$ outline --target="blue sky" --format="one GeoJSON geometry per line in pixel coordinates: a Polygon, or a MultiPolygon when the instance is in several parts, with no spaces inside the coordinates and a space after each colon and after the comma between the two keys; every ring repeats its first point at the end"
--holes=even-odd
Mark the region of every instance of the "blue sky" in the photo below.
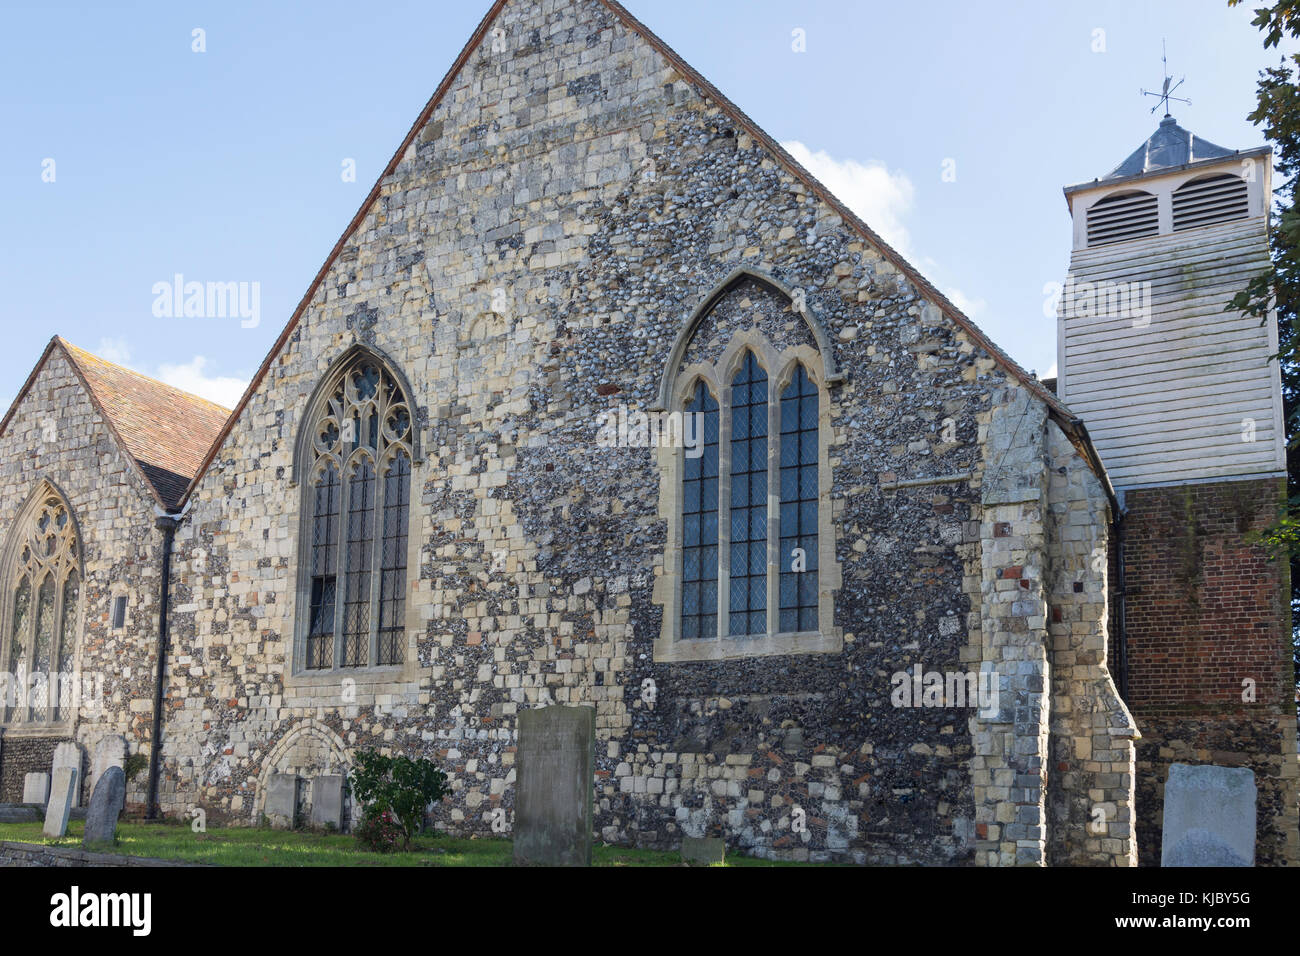
{"type": "MultiPolygon", "coordinates": [[[[0,352],[0,405],[6,409],[52,334],[230,406],[258,366],[326,256],[490,2],[233,3],[4,3],[0,50],[0,276],[5,347],[0,352]],[[179,273],[188,280],[259,282],[260,325],[246,329],[238,318],[156,317],[154,285],[179,273]],[[340,176],[345,159],[356,160],[355,183],[340,176]],[[194,28],[203,29],[206,52],[192,51],[194,28]]],[[[1219,145],[1242,149],[1263,141],[1245,117],[1253,107],[1257,72],[1279,59],[1250,24],[1250,6],[1228,9],[1225,0],[1089,3],[850,2],[834,0],[627,0],[626,5],[779,141],[788,146],[1024,366],[1045,373],[1055,360],[1055,321],[1043,316],[1044,285],[1065,277],[1071,232],[1061,186],[1103,175],[1148,136],[1160,119],[1138,89],[1159,87],[1161,40],[1167,40],[1170,70],[1194,105],[1174,107],[1181,124],[1219,145]],[[806,51],[792,50],[795,29],[804,31],[806,51]]]]}

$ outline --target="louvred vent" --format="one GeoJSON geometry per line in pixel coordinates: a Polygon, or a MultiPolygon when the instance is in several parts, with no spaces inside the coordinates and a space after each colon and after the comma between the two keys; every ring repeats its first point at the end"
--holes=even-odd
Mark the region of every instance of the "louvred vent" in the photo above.
{"type": "Polygon", "coordinates": [[[1089,208],[1087,214],[1087,227],[1088,243],[1090,247],[1132,239],[1156,235],[1158,231],[1157,196],[1144,192],[1127,192],[1106,197],[1089,208]]]}
{"type": "Polygon", "coordinates": [[[1174,230],[1179,231],[1216,223],[1247,218],[1248,214],[1247,183],[1234,174],[1222,174],[1187,183],[1174,192],[1172,199],[1173,220],[1174,230]]]}

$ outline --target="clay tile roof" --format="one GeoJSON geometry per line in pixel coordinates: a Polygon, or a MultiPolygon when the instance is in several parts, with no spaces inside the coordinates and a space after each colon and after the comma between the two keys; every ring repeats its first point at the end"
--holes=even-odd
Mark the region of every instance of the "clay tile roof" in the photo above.
{"type": "Polygon", "coordinates": [[[109,362],[58,338],[59,343],[85,381],[93,400],[107,419],[127,451],[136,462],[164,507],[173,508],[179,505],[189,484],[200,471],[207,453],[229,417],[230,411],[204,399],[109,362]]]}

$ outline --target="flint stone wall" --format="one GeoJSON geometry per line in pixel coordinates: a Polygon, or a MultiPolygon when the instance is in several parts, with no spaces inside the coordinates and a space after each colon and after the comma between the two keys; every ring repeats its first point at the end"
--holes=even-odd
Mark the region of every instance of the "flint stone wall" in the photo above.
{"type": "MultiPolygon", "coordinates": [[[[8,725],[0,749],[0,802],[20,800],[23,775],[31,771],[50,772],[56,745],[73,739],[89,752],[104,733],[122,733],[135,749],[148,743],[152,713],[162,535],[154,528],[156,499],[97,411],[62,349],[56,347],[17,407],[0,440],[0,548],[9,540],[18,514],[44,480],[50,482],[66,499],[78,524],[82,549],[81,619],[74,665],[88,690],[78,697],[76,718],[53,725],[8,725]],[[124,593],[128,598],[128,627],[114,631],[110,618],[113,595],[124,593]]],[[[89,799],[88,778],[81,789],[81,805],[89,799]]]]}
{"type": "MultiPolygon", "coordinates": [[[[596,708],[596,831],[608,842],[675,849],[684,836],[723,836],[732,847],[761,856],[888,863],[1043,863],[1045,796],[1033,795],[1036,853],[977,843],[976,824],[1012,795],[974,791],[975,732],[964,709],[892,706],[890,674],[913,667],[961,671],[1004,660],[981,614],[997,517],[982,494],[990,422],[1008,402],[1043,428],[1043,406],[874,248],[603,5],[510,2],[499,17],[504,53],[487,36],[469,58],[336,259],[204,478],[177,538],[162,803],[172,813],[200,804],[214,818],[254,824],[268,773],[290,771],[305,727],[316,737],[307,764],[372,746],[432,757],[451,774],[452,797],[434,810],[438,827],[490,836],[494,809],[512,810],[517,713],[554,702],[596,708]],[[619,405],[653,408],[670,349],[684,321],[740,265],[802,291],[849,378],[828,390],[833,553],[840,578],[833,605],[842,652],[689,663],[656,662],[652,647],[664,613],[654,591],[665,561],[659,466],[651,449],[598,449],[597,416],[619,405]],[[414,471],[407,611],[415,657],[391,671],[304,677],[293,659],[302,491],[293,481],[293,455],[308,398],[332,363],[357,343],[377,350],[405,375],[424,454],[414,471]],[[648,679],[658,688],[652,706],[640,693],[648,679]]],[[[771,341],[813,342],[807,321],[756,281],[742,280],[727,292],[690,347],[703,356],[753,327],[771,341]]],[[[1019,534],[1046,548],[1042,453],[1003,461],[995,480],[1034,489],[1040,503],[1012,503],[1019,534]]],[[[110,718],[128,736],[139,732],[135,704],[110,718]]],[[[1045,754],[1048,722],[1040,701],[1031,735],[1045,754]]],[[[142,594],[153,600],[150,562],[138,569],[142,594]]]]}

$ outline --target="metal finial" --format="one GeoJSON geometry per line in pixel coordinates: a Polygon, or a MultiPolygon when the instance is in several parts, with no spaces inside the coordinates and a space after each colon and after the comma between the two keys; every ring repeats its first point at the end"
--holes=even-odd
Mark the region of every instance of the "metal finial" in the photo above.
{"type": "Polygon", "coordinates": [[[1152,107],[1152,114],[1162,103],[1165,108],[1165,117],[1170,118],[1169,103],[1172,100],[1191,106],[1191,100],[1172,96],[1173,91],[1180,87],[1184,81],[1185,77],[1179,80],[1171,86],[1172,79],[1167,70],[1167,54],[1165,48],[1165,41],[1162,39],[1162,61],[1164,77],[1161,92],[1156,92],[1141,90],[1142,95],[1158,97],[1156,105],[1152,107]]]}

